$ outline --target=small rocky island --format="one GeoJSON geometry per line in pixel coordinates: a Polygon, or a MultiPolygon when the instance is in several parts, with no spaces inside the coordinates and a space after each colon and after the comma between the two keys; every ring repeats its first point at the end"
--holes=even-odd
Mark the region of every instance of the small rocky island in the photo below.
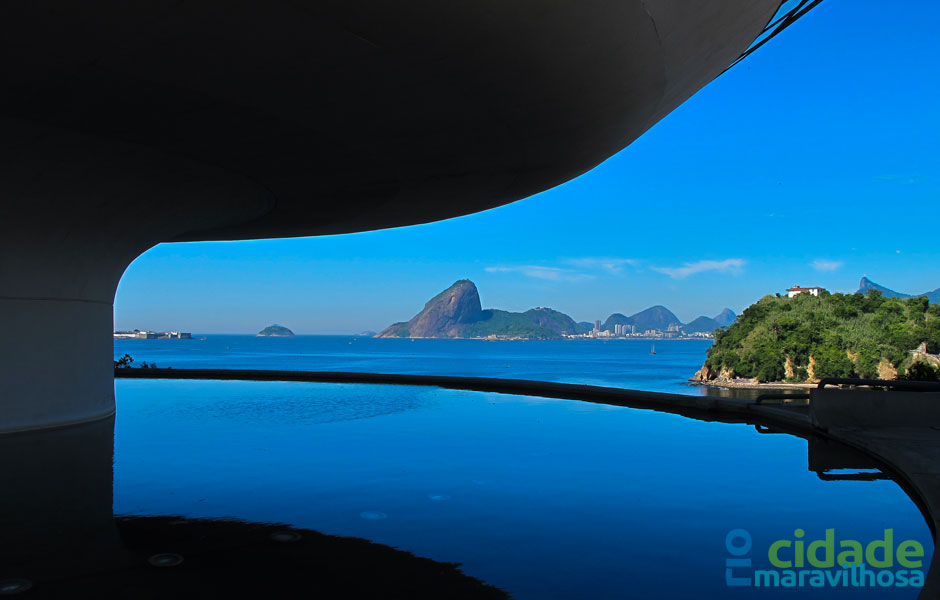
{"type": "Polygon", "coordinates": [[[294,337],[295,334],[288,328],[277,324],[273,324],[265,328],[258,333],[256,337],[294,337]]]}

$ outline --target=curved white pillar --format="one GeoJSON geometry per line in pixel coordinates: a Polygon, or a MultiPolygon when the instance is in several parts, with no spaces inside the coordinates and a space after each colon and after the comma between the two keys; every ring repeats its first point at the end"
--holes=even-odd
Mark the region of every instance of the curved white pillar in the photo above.
{"type": "Polygon", "coordinates": [[[133,259],[153,245],[186,232],[250,221],[271,209],[269,193],[244,178],[213,167],[125,143],[108,142],[53,128],[0,119],[3,142],[0,146],[0,432],[35,429],[99,419],[114,412],[113,377],[113,300],[120,277],[133,259]]]}
{"type": "Polygon", "coordinates": [[[111,326],[113,309],[110,302],[68,299],[4,298],[0,300],[0,326],[3,332],[3,359],[0,363],[0,377],[3,383],[2,429],[8,431],[82,422],[107,416],[114,412],[112,346],[111,326]]]}

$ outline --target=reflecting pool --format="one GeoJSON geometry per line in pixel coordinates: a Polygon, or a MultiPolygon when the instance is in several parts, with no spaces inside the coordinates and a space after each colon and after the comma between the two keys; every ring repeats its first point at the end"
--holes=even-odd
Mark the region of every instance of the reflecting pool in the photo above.
{"type": "Polygon", "coordinates": [[[280,523],[330,534],[360,537],[439,561],[460,563],[464,572],[521,599],[576,598],[805,597],[915,598],[917,588],[804,587],[795,589],[728,587],[726,582],[727,534],[744,529],[753,542],[748,555],[756,569],[769,568],[768,549],[775,540],[796,540],[795,531],[802,528],[807,544],[832,529],[839,540],[877,541],[890,528],[896,541],[913,540],[924,546],[924,573],[933,551],[931,534],[914,502],[891,480],[857,481],[850,476],[860,465],[849,459],[847,477],[818,477],[810,463],[837,468],[844,449],[820,440],[764,433],[749,425],[697,421],[670,414],[561,400],[402,386],[297,383],[116,380],[117,412],[114,436],[114,513],[126,515],[178,515],[190,518],[234,518],[251,522],[280,523]]]}

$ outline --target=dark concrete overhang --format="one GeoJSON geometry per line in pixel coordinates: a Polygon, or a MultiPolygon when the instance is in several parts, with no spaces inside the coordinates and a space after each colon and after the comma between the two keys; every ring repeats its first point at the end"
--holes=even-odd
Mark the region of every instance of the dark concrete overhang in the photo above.
{"type": "Polygon", "coordinates": [[[334,234],[423,223],[484,210],[535,194],[585,172],[624,147],[732,64],[765,30],[781,0],[476,0],[472,2],[337,0],[263,2],[256,0],[213,2],[12,0],[0,4],[0,263],[0,327],[4,332],[0,375],[6,396],[0,417],[0,431],[18,431],[101,419],[113,414],[112,307],[115,290],[127,265],[148,248],[165,241],[249,239],[334,234]],[[56,377],[46,375],[50,359],[61,365],[56,377]]]}
{"type": "MultiPolygon", "coordinates": [[[[780,0],[637,0],[414,2],[349,1],[217,2],[71,2],[32,0],[6,2],[0,8],[5,56],[0,65],[5,90],[0,95],[0,115],[9,133],[2,142],[32,176],[50,177],[50,157],[119,165],[126,198],[138,193],[133,183],[151,187],[162,171],[176,184],[163,195],[162,205],[174,207],[177,228],[161,228],[154,241],[282,237],[349,232],[427,222],[482,210],[523,198],[573,178],[622,149],[722,71],[748,47],[778,8],[780,0]],[[187,220],[185,207],[200,201],[191,197],[174,198],[173,190],[208,179],[213,183],[200,192],[218,217],[187,220]],[[236,187],[256,197],[250,209],[239,206],[226,216],[223,196],[236,187]]],[[[72,178],[73,187],[102,185],[90,166],[88,178],[72,178]]],[[[86,202],[80,210],[95,211],[97,204],[72,197],[43,204],[86,202]]]]}

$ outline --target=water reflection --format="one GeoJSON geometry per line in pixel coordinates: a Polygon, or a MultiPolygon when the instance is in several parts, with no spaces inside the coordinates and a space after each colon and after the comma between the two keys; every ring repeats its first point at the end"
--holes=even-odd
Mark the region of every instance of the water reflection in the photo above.
{"type": "MultiPolygon", "coordinates": [[[[455,565],[418,558],[409,553],[352,538],[342,538],[276,524],[163,516],[114,516],[112,509],[114,422],[109,420],[92,424],[36,433],[0,436],[0,511],[4,543],[0,544],[0,592],[43,598],[108,597],[227,597],[246,592],[267,598],[299,591],[324,597],[389,597],[402,594],[412,598],[507,598],[504,592],[461,573],[455,565]]],[[[865,481],[895,477],[872,459],[840,444],[811,435],[807,439],[807,468],[823,481],[865,481]]],[[[369,509],[359,515],[363,520],[385,522],[387,514],[369,509]]],[[[425,497],[436,504],[446,504],[452,497],[433,489],[425,497]]],[[[564,554],[560,554],[561,563],[541,565],[544,570],[564,568],[564,554]]],[[[764,434],[787,434],[791,432],[761,426],[764,434]]],[[[660,597],[670,597],[668,581],[661,590],[660,597]]],[[[677,555],[669,560],[692,560],[677,555]]]]}
{"type": "MultiPolygon", "coordinates": [[[[687,388],[695,390],[697,395],[726,398],[731,398],[752,401],[756,400],[759,396],[793,396],[797,397],[808,393],[809,389],[798,387],[787,389],[772,389],[748,387],[730,387],[708,386],[689,383],[687,388]]],[[[776,403],[780,400],[774,400],[776,403]]]]}
{"type": "Polygon", "coordinates": [[[333,536],[277,524],[161,516],[115,516],[112,511],[113,418],[96,423],[48,431],[0,436],[0,509],[2,533],[0,548],[0,596],[31,598],[190,598],[283,597],[290,595],[325,598],[394,597],[423,598],[509,598],[503,591],[462,573],[456,565],[434,561],[362,539],[333,536]]]}

